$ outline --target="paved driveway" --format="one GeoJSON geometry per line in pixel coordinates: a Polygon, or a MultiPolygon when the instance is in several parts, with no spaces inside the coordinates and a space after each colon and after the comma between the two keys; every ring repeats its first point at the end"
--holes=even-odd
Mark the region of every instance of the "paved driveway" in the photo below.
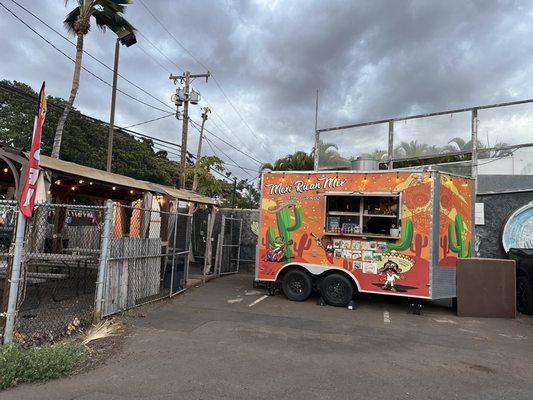
{"type": "Polygon", "coordinates": [[[283,296],[263,297],[264,291],[252,289],[252,277],[240,275],[218,279],[170,301],[159,302],[142,311],[146,317],[133,319],[134,327],[126,340],[124,350],[101,367],[87,373],[42,385],[25,385],[0,394],[2,399],[222,399],[384,399],[533,399],[533,318],[521,317],[515,320],[458,318],[448,309],[426,306],[422,316],[409,315],[406,302],[377,298],[360,300],[357,311],[317,306],[314,299],[303,303],[288,302],[283,296]]]}

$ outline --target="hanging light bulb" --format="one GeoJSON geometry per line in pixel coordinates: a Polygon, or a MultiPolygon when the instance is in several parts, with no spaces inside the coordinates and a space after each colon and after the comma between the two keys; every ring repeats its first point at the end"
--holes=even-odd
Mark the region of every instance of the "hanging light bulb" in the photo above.
{"type": "Polygon", "coordinates": [[[310,183],[311,181],[311,179],[309,175],[308,175],[307,179],[307,183],[310,183]]]}
{"type": "Polygon", "coordinates": [[[395,178],[396,182],[399,182],[400,178],[399,179],[399,175],[397,172],[396,176],[396,180],[395,178]]]}
{"type": "Polygon", "coordinates": [[[364,183],[368,182],[367,181],[367,174],[365,174],[363,180],[364,183]]]}

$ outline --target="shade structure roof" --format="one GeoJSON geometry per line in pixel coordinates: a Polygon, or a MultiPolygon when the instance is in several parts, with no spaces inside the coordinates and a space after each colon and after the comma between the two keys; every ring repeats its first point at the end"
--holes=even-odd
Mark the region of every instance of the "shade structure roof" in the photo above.
{"type": "Polygon", "coordinates": [[[106,183],[113,185],[122,186],[143,191],[147,191],[169,196],[175,199],[194,202],[203,204],[218,205],[218,200],[187,190],[177,189],[172,187],[135,179],[130,177],[85,166],[71,162],[53,158],[41,154],[40,161],[40,165],[45,169],[64,174],[106,183]]]}

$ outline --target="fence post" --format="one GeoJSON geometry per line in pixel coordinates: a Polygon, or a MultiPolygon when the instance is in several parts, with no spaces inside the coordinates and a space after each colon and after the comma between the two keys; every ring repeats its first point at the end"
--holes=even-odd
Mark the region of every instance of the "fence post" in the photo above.
{"type": "Polygon", "coordinates": [[[394,148],[394,121],[392,120],[390,121],[389,121],[388,142],[388,168],[389,170],[393,169],[394,148]]]}
{"type": "Polygon", "coordinates": [[[473,181],[472,195],[471,226],[471,235],[472,237],[470,247],[470,251],[473,256],[476,256],[476,245],[475,247],[476,239],[475,212],[475,207],[477,199],[478,173],[478,108],[472,109],[471,124],[471,141],[472,145],[471,162],[471,177],[473,181]]]}
{"type": "Polygon", "coordinates": [[[176,244],[177,236],[178,222],[179,212],[178,214],[179,209],[180,208],[176,207],[175,214],[175,218],[173,230],[173,238],[172,257],[171,276],[170,280],[170,284],[169,297],[173,297],[172,296],[174,277],[174,271],[176,267],[176,244]]]}
{"type": "Polygon", "coordinates": [[[104,223],[102,235],[102,242],[96,286],[96,293],[93,320],[96,324],[101,318],[102,312],[104,281],[106,276],[106,271],[110,247],[111,231],[113,215],[113,201],[109,198],[106,202],[105,208],[104,223]]]}
{"type": "Polygon", "coordinates": [[[17,311],[18,293],[21,269],[21,265],[24,246],[24,237],[27,218],[19,211],[18,213],[16,235],[14,247],[12,270],[10,281],[8,304],[6,315],[6,323],[4,333],[4,343],[11,343],[13,339],[15,327],[15,320],[17,311]]]}

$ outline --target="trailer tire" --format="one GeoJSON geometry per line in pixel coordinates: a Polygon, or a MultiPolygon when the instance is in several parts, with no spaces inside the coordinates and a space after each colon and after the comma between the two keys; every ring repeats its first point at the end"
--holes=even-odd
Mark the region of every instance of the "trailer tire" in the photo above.
{"type": "Polygon", "coordinates": [[[533,315],[533,286],[528,279],[527,276],[520,275],[516,277],[516,285],[517,307],[518,311],[523,314],[533,315]]]}
{"type": "Polygon", "coordinates": [[[287,272],[284,276],[282,282],[282,289],[285,295],[289,300],[296,301],[304,301],[308,299],[311,294],[313,285],[312,280],[309,274],[299,269],[294,269],[287,272]]]}
{"type": "Polygon", "coordinates": [[[320,285],[320,291],[323,298],[328,305],[342,307],[347,305],[354,296],[354,290],[352,282],[343,274],[333,273],[326,276],[322,281],[320,285]]]}

